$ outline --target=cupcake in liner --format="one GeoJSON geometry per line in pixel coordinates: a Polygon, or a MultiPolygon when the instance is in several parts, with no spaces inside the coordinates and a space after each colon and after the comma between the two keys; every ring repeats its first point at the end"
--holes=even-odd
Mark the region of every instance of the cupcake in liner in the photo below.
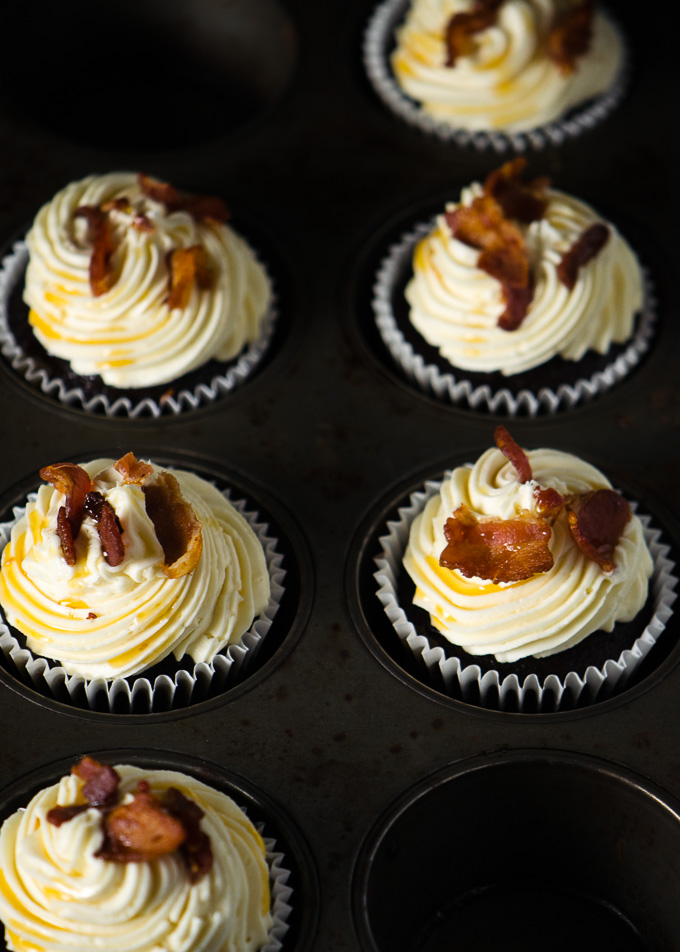
{"type": "Polygon", "coordinates": [[[445,65],[448,53],[445,38],[446,27],[453,15],[473,9],[469,4],[439,0],[384,0],[375,9],[364,36],[363,55],[366,72],[377,94],[390,110],[406,122],[446,143],[496,152],[537,150],[562,144],[599,124],[622,99],[628,76],[626,44],[619,28],[599,11],[594,14],[591,48],[575,62],[575,68],[562,68],[548,58],[538,37],[545,39],[555,16],[555,4],[544,0],[510,0],[501,6],[493,25],[463,40],[466,47],[453,67],[445,65]]]}
{"type": "MultiPolygon", "coordinates": [[[[649,348],[656,321],[656,305],[651,279],[619,232],[586,204],[554,189],[543,192],[547,206],[542,218],[520,227],[509,218],[502,220],[524,241],[532,298],[515,327],[505,329],[501,323],[510,312],[503,283],[480,266],[482,255],[479,249],[453,235],[451,224],[461,209],[465,213],[488,198],[488,184],[463,190],[459,205],[448,205],[444,213],[416,225],[392,245],[380,265],[374,282],[372,306],[380,335],[394,362],[419,389],[441,400],[477,410],[510,415],[552,413],[589,401],[622,380],[640,361],[649,348]],[[559,278],[563,264],[584,235],[605,234],[604,245],[578,271],[571,289],[559,278]]],[[[518,159],[493,173],[486,181],[515,180],[513,167],[521,169],[524,159],[518,159]]]]}
{"type": "Polygon", "coordinates": [[[270,280],[250,246],[224,222],[229,213],[219,200],[181,194],[169,185],[128,173],[112,173],[71,183],[42,208],[24,241],[17,241],[0,265],[0,349],[11,367],[30,384],[63,403],[110,416],[158,416],[176,414],[216,400],[243,382],[263,359],[273,338],[277,313],[270,280]]]}
{"type": "Polygon", "coordinates": [[[7,949],[80,949],[93,942],[101,949],[118,949],[127,944],[150,951],[168,943],[179,952],[234,950],[241,952],[279,952],[284,946],[294,900],[287,858],[261,822],[253,824],[243,808],[223,791],[185,772],[115,763],[114,769],[86,756],[57,782],[38,791],[23,807],[5,819],[0,831],[3,889],[0,898],[0,921],[4,921],[7,949]],[[161,824],[163,846],[150,856],[144,824],[161,824]],[[98,809],[95,783],[109,784],[107,806],[98,809]],[[142,854],[131,862],[121,857],[134,850],[142,854]],[[126,811],[134,822],[123,829],[126,811]],[[128,909],[129,919],[121,915],[122,908],[128,909]]]}
{"type": "Polygon", "coordinates": [[[96,581],[108,577],[99,612],[89,612],[92,589],[64,602],[51,600],[50,589],[73,571],[65,564],[59,536],[49,528],[62,495],[46,485],[28,496],[31,532],[47,527],[37,556],[28,555],[37,565],[35,582],[24,574],[25,507],[14,507],[13,519],[0,524],[0,547],[3,551],[2,589],[4,602],[0,619],[0,647],[6,670],[39,693],[85,709],[117,713],[147,713],[186,707],[228,689],[247,675],[273,623],[284,594],[285,568],[275,538],[250,504],[186,471],[164,470],[180,480],[182,492],[201,517],[203,546],[197,566],[181,577],[161,573],[157,565],[164,555],[138,486],[130,486],[113,473],[112,460],[97,460],[84,465],[113,504],[129,548],[118,567],[108,567],[95,520],[84,518],[76,543],[80,570],[96,581]],[[25,635],[8,621],[8,612],[13,621],[28,625],[33,613],[51,620],[49,640],[62,643],[40,654],[41,626],[33,624],[30,649],[25,635]],[[102,631],[87,643],[87,622],[91,619],[102,631]],[[153,629],[141,630],[137,618],[146,612],[153,629]],[[224,584],[211,577],[210,568],[220,570],[224,584]],[[202,607],[208,603],[214,608],[208,617],[202,607]]]}
{"type": "MultiPolygon", "coordinates": [[[[609,594],[609,606],[598,602],[597,588],[585,581],[598,574],[599,566],[586,566],[582,590],[574,583],[570,610],[565,606],[570,595],[562,588],[571,585],[569,574],[548,584],[561,585],[559,600],[552,602],[549,589],[540,596],[530,590],[524,611],[521,598],[514,604],[497,603],[497,610],[503,609],[490,633],[490,640],[502,638],[504,613],[511,626],[523,625],[530,612],[553,611],[556,606],[568,616],[572,631],[581,612],[607,615],[607,630],[578,631],[562,648],[558,643],[546,648],[543,640],[546,628],[528,626],[527,631],[536,642],[516,651],[518,659],[499,661],[487,645],[488,654],[469,653],[459,644],[452,644],[433,624],[428,612],[414,603],[415,587],[403,564],[414,522],[430,502],[435,508],[463,474],[470,470],[470,465],[447,471],[441,480],[427,480],[423,487],[411,493],[405,505],[399,505],[396,518],[388,520],[385,534],[379,538],[380,551],[374,558],[377,596],[392,626],[410,656],[415,658],[424,683],[452,697],[485,708],[526,713],[561,711],[596,703],[623,689],[666,628],[672,613],[677,579],[669,548],[647,515],[640,515],[633,504],[631,522],[639,520],[638,532],[651,557],[652,573],[645,601],[632,619],[624,616],[619,603],[634,599],[633,589],[639,590],[640,576],[609,594]]],[[[473,474],[470,481],[471,491],[493,498],[501,492],[501,481],[485,489],[473,474]]],[[[556,535],[555,571],[562,571],[573,555],[562,556],[563,544],[556,535]]],[[[539,450],[528,454],[539,473],[546,464],[545,454],[555,455],[556,451],[539,450]]],[[[490,450],[474,465],[474,474],[489,466],[490,450]]],[[[609,484],[592,466],[587,469],[598,474],[600,486],[609,484]]],[[[635,533],[624,539],[630,553],[635,533]]],[[[469,588],[489,585],[473,578],[469,588]]],[[[526,484],[525,493],[537,488],[534,482],[526,484]]],[[[466,638],[482,637],[478,631],[466,638]]],[[[564,637],[557,627],[557,641],[564,637]]],[[[574,460],[569,454],[556,454],[574,460]]],[[[488,586],[490,591],[503,586],[488,586]]]]}

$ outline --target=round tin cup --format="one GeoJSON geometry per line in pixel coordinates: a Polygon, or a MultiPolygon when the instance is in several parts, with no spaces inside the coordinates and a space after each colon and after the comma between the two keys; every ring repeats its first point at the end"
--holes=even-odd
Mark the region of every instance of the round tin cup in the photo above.
{"type": "Polygon", "coordinates": [[[622,766],[585,755],[556,750],[518,750],[477,757],[443,768],[407,789],[376,821],[362,845],[354,868],[352,890],[354,924],[362,952],[441,952],[452,947],[477,952],[496,950],[570,952],[576,947],[585,952],[616,949],[620,952],[672,952],[680,931],[680,803],[651,782],[622,766]]]}
{"type": "MultiPolygon", "coordinates": [[[[307,952],[311,947],[318,921],[319,887],[315,865],[311,853],[301,832],[283,809],[263,791],[246,779],[217,765],[184,754],[148,749],[113,749],[89,754],[105,764],[130,764],[147,770],[175,770],[189,775],[231,797],[245,813],[264,839],[270,873],[271,910],[274,921],[268,942],[259,952],[307,952]]],[[[68,772],[81,755],[77,754],[43,766],[20,778],[0,792],[0,824],[12,814],[26,805],[37,792],[56,782],[68,772]]],[[[0,935],[0,949],[6,949],[3,931],[0,935]]]]}
{"type": "MultiPolygon", "coordinates": [[[[263,544],[270,577],[271,593],[269,604],[263,613],[257,617],[239,644],[225,647],[211,662],[194,663],[188,656],[177,663],[171,655],[137,675],[107,681],[102,678],[90,679],[68,674],[58,663],[35,654],[26,647],[23,635],[7,624],[0,611],[0,680],[31,699],[64,710],[120,715],[150,715],[182,712],[238,694],[273,669],[292,648],[301,633],[309,613],[313,596],[313,569],[307,546],[294,522],[284,509],[246,478],[217,466],[213,467],[180,457],[154,453],[154,463],[188,470],[216,485],[249,522],[263,544]]],[[[1,501],[0,541],[9,538],[10,527],[20,513],[30,491],[37,488],[34,476],[11,488],[1,501]]],[[[92,459],[116,454],[86,454],[92,459]]]]}

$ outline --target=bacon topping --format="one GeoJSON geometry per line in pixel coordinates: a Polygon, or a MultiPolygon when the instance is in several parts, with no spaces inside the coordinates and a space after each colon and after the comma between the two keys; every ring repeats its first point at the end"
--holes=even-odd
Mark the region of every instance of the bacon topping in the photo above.
{"type": "Polygon", "coordinates": [[[185,193],[180,193],[175,187],[168,183],[156,180],[143,173],[138,173],[138,179],[139,185],[146,196],[165,205],[169,213],[182,210],[187,212],[197,221],[210,220],[218,222],[226,222],[230,217],[230,212],[224,203],[219,197],[185,193]]]}
{"type": "Polygon", "coordinates": [[[69,821],[81,813],[89,809],[89,804],[80,804],[82,805],[57,806],[50,809],[46,814],[46,818],[49,823],[54,826],[59,827],[64,823],[69,821]]]}
{"type": "Polygon", "coordinates": [[[445,29],[445,41],[447,56],[445,65],[453,68],[458,57],[470,54],[473,50],[472,37],[495,24],[498,11],[504,0],[477,0],[471,10],[455,14],[450,19],[445,29]]]}
{"type": "Polygon", "coordinates": [[[123,478],[124,484],[135,484],[139,485],[143,484],[144,480],[153,473],[153,467],[148,463],[142,461],[138,461],[132,452],[129,452],[114,463],[114,468],[123,478]]]}
{"type": "Polygon", "coordinates": [[[178,483],[174,476],[167,472],[160,472],[155,482],[143,487],[146,503],[146,510],[154,525],[157,537],[165,555],[165,562],[162,568],[167,577],[172,578],[182,577],[192,572],[198,563],[202,550],[202,535],[201,524],[190,505],[183,497],[178,483]]]}
{"type": "Polygon", "coordinates": [[[74,566],[76,563],[76,554],[73,536],[73,532],[67,516],[67,511],[65,507],[60,507],[57,516],[57,534],[60,540],[64,559],[69,566],[74,566]]]}
{"type": "Polygon", "coordinates": [[[92,518],[97,527],[103,555],[107,563],[112,566],[116,566],[122,563],[125,553],[122,537],[122,528],[114,510],[110,503],[96,490],[87,494],[83,508],[84,513],[92,518]]]}
{"type": "Polygon", "coordinates": [[[538,514],[543,518],[551,521],[559,515],[565,504],[565,500],[559,492],[553,488],[549,487],[544,488],[540,487],[536,487],[534,491],[534,497],[536,500],[536,506],[538,514]]]}
{"type": "Polygon", "coordinates": [[[162,800],[164,806],[172,816],[180,821],[186,835],[180,849],[191,882],[195,882],[211,869],[213,862],[213,856],[208,835],[200,829],[200,823],[203,813],[196,803],[187,798],[177,788],[173,787],[164,792],[162,800]]]}
{"type": "Polygon", "coordinates": [[[130,802],[117,806],[106,815],[104,821],[105,841],[95,855],[104,859],[119,862],[147,862],[173,852],[182,844],[186,837],[182,824],[164,808],[159,798],[151,793],[148,782],[142,780],[138,783],[137,790],[130,802]]]}
{"type": "Polygon", "coordinates": [[[505,217],[526,224],[543,218],[549,201],[545,193],[550,183],[549,178],[538,178],[525,183],[520,179],[528,163],[524,157],[517,157],[490,173],[484,183],[484,192],[492,196],[501,207],[505,217]]]}
{"type": "Polygon", "coordinates": [[[120,777],[114,768],[108,765],[104,765],[89,756],[84,756],[78,763],[73,766],[71,772],[86,782],[81,790],[89,806],[105,807],[110,806],[116,800],[120,777]]]}
{"type": "Polygon", "coordinates": [[[189,302],[192,288],[195,282],[202,288],[209,288],[211,277],[206,250],[200,245],[193,245],[188,247],[176,249],[169,253],[168,258],[169,280],[169,295],[167,303],[170,310],[177,308],[184,309],[189,302]]]}
{"type": "Polygon", "coordinates": [[[511,463],[517,471],[521,483],[529,482],[532,478],[532,472],[530,462],[524,450],[515,441],[504,426],[500,425],[495,428],[494,437],[497,447],[511,463]]]}
{"type": "Polygon", "coordinates": [[[578,275],[579,269],[595,257],[607,243],[610,232],[609,227],[603,223],[596,223],[586,229],[563,256],[557,266],[557,274],[560,280],[569,290],[573,289],[578,275]]]}
{"type": "Polygon", "coordinates": [[[553,565],[553,558],[549,546],[552,530],[544,520],[530,517],[508,520],[488,520],[480,521],[462,504],[445,523],[444,532],[448,543],[440,557],[440,566],[460,571],[464,576],[488,579],[495,583],[519,581],[549,570],[553,565]]]}
{"type": "Polygon", "coordinates": [[[74,463],[67,462],[54,464],[44,467],[40,471],[40,478],[49,483],[59,492],[65,496],[65,503],[66,515],[72,530],[73,538],[76,539],[82,522],[82,507],[86,496],[92,489],[92,483],[89,475],[83,468],[74,463]]]}
{"type": "Polygon", "coordinates": [[[97,206],[80,206],[74,213],[76,217],[84,217],[88,220],[92,250],[89,268],[89,280],[92,293],[95,297],[101,296],[109,291],[115,283],[115,277],[112,265],[112,258],[114,250],[110,226],[107,213],[97,206]]]}
{"type": "Polygon", "coordinates": [[[631,516],[630,506],[622,496],[613,490],[601,489],[570,498],[567,502],[567,512],[569,528],[576,543],[584,554],[599,564],[604,572],[611,572],[615,567],[612,557],[624,529],[631,516]]]}
{"type": "Polygon", "coordinates": [[[578,59],[587,53],[590,48],[592,37],[592,22],[594,10],[592,0],[581,0],[583,1],[563,10],[557,14],[554,24],[547,38],[546,45],[546,54],[558,67],[564,76],[575,71],[578,59]]]}

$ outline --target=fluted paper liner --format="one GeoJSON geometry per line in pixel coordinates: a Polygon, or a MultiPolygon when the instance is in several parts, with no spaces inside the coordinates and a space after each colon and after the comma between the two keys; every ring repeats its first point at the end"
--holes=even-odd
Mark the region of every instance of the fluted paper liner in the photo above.
{"type": "MultiPolygon", "coordinates": [[[[213,402],[239,385],[250,376],[267,352],[273,336],[278,312],[274,295],[262,322],[258,338],[244,349],[233,362],[227,362],[223,371],[189,388],[172,391],[173,381],[167,383],[168,392],[158,401],[148,396],[135,398],[133,388],[122,388],[120,396],[113,399],[105,392],[89,396],[77,383],[77,374],[72,383],[52,374],[47,369],[38,366],[33,358],[25,353],[14,337],[9,324],[9,298],[17,283],[23,279],[28,262],[28,251],[24,240],[18,240],[0,264],[0,350],[13,369],[30,384],[61,403],[80,408],[91,413],[102,413],[109,417],[158,417],[178,414],[213,402]]],[[[259,257],[254,255],[263,268],[259,257]]],[[[116,391],[112,386],[106,390],[116,391]]]]}
{"type": "MultiPolygon", "coordinates": [[[[475,385],[465,377],[465,370],[451,366],[451,372],[444,372],[417,352],[399,328],[392,304],[395,285],[404,268],[410,267],[414,248],[436,226],[434,220],[421,222],[391,245],[378,270],[374,284],[372,304],[378,329],[385,345],[397,365],[425,392],[445,401],[475,409],[513,416],[520,414],[535,416],[542,412],[555,413],[589,401],[621,381],[640,361],[649,348],[656,321],[656,302],[651,279],[646,269],[642,267],[643,287],[643,305],[637,320],[637,329],[623,352],[608,364],[588,377],[582,377],[571,383],[564,382],[555,388],[544,386],[535,391],[524,387],[516,393],[507,388],[493,389],[489,384],[475,385]]],[[[541,372],[539,365],[526,373],[541,372]]]]}
{"type": "MultiPolygon", "coordinates": [[[[143,673],[110,680],[99,678],[89,680],[78,674],[70,675],[58,663],[39,656],[21,646],[0,613],[0,646],[9,670],[16,673],[20,681],[59,700],[82,708],[119,713],[144,713],[181,708],[204,700],[209,693],[219,692],[231,686],[247,673],[276,616],[284,591],[285,572],[282,553],[277,552],[276,539],[269,535],[268,525],[260,521],[258,513],[248,509],[245,501],[232,498],[228,488],[221,493],[246,520],[257,536],[265,553],[270,583],[270,600],[264,612],[255,619],[239,644],[228,645],[209,662],[197,662],[192,670],[179,669],[173,677],[161,673],[152,683],[143,673]]],[[[25,514],[25,507],[15,507],[13,520],[0,523],[0,553],[9,541],[13,526],[25,514]]],[[[37,494],[33,493],[28,498],[31,502],[37,494]]],[[[171,652],[166,660],[175,659],[171,652]]]]}
{"type": "Polygon", "coordinates": [[[587,101],[570,109],[567,116],[522,132],[505,132],[497,130],[470,130],[456,127],[424,112],[418,102],[410,97],[397,83],[390,65],[390,53],[394,45],[394,33],[406,14],[410,0],[384,0],[376,8],[370,19],[364,36],[363,55],[365,69],[375,91],[387,107],[400,118],[427,134],[460,147],[471,147],[481,151],[490,149],[497,153],[539,150],[552,146],[559,146],[597,125],[618,105],[625,91],[628,79],[627,50],[623,35],[617,27],[622,50],[622,65],[610,88],[587,101]]]}
{"type": "MultiPolygon", "coordinates": [[[[665,629],[673,611],[677,581],[674,562],[669,558],[670,547],[661,541],[661,532],[652,526],[649,516],[636,513],[642,524],[645,539],[655,565],[649,588],[653,602],[651,619],[630,648],[622,651],[618,659],[610,659],[600,668],[590,665],[584,673],[571,671],[562,679],[553,673],[542,680],[533,673],[521,682],[516,674],[501,675],[496,669],[483,674],[471,654],[469,665],[454,657],[447,658],[443,647],[432,647],[427,636],[418,634],[409,616],[408,606],[400,605],[397,591],[398,577],[405,571],[402,562],[413,520],[423,509],[428,500],[439,493],[442,481],[427,481],[423,489],[412,492],[408,504],[398,510],[399,518],[386,522],[387,533],[379,538],[381,553],[375,556],[377,595],[397,635],[418,661],[425,682],[451,696],[470,703],[501,710],[557,711],[600,701],[621,690],[665,629]]],[[[449,478],[450,470],[443,478],[449,478]]]]}
{"type": "Polygon", "coordinates": [[[267,943],[258,952],[278,952],[282,948],[285,935],[288,930],[288,918],[292,910],[291,899],[294,890],[287,884],[291,872],[285,867],[285,854],[276,850],[276,840],[263,834],[265,824],[257,823],[256,827],[263,838],[266,850],[266,859],[269,870],[271,897],[271,905],[270,910],[273,920],[267,943]]]}

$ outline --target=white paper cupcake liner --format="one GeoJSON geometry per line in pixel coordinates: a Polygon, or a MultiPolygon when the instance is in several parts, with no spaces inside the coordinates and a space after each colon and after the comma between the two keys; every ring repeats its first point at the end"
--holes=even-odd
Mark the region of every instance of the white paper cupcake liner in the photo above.
{"type": "MultiPolygon", "coordinates": [[[[222,494],[246,520],[257,536],[264,550],[270,579],[270,600],[264,612],[257,617],[239,644],[229,645],[210,661],[196,663],[192,670],[179,669],[173,677],[162,673],[151,682],[144,674],[110,680],[99,678],[89,680],[80,675],[70,675],[58,664],[34,654],[27,648],[22,647],[0,613],[0,649],[10,672],[15,671],[20,682],[31,686],[41,693],[82,708],[113,713],[148,713],[181,708],[198,703],[211,694],[218,693],[233,685],[248,672],[274,620],[284,593],[285,570],[283,566],[283,555],[277,551],[277,540],[269,534],[268,524],[260,521],[257,511],[248,509],[245,500],[233,499],[227,488],[222,494]]],[[[13,526],[24,515],[25,507],[14,507],[12,520],[0,523],[0,553],[9,541],[13,526]]],[[[27,497],[31,502],[37,494],[33,493],[27,497]]]]}
{"type": "MultiPolygon", "coordinates": [[[[621,381],[640,361],[649,348],[656,324],[656,300],[651,278],[646,268],[642,267],[643,287],[643,303],[634,334],[623,352],[600,370],[569,383],[565,382],[556,387],[542,386],[535,392],[527,387],[514,392],[506,387],[495,389],[488,384],[476,385],[466,378],[464,370],[451,367],[451,372],[445,372],[418,353],[399,328],[392,304],[395,285],[405,268],[410,268],[415,245],[433,230],[435,223],[434,219],[418,224],[391,245],[378,270],[374,284],[372,304],[379,333],[393,360],[423,391],[445,401],[479,410],[512,416],[520,414],[535,416],[542,412],[555,413],[589,401],[621,381]]],[[[540,372],[540,366],[528,372],[540,372]]]]}
{"type": "Polygon", "coordinates": [[[267,942],[258,952],[278,952],[283,946],[284,939],[289,927],[288,920],[293,907],[291,901],[293,890],[288,884],[290,876],[290,870],[286,868],[286,858],[283,852],[277,851],[275,839],[265,835],[265,824],[258,822],[255,826],[262,837],[266,848],[266,859],[269,870],[271,897],[271,905],[270,909],[273,921],[267,942]]]}
{"type": "MultiPolygon", "coordinates": [[[[669,558],[670,547],[661,541],[661,532],[652,526],[649,516],[637,514],[642,524],[645,540],[653,559],[654,569],[650,585],[653,612],[649,622],[630,648],[623,650],[618,658],[606,661],[601,668],[590,665],[584,673],[572,671],[562,678],[552,674],[542,680],[535,674],[529,674],[522,683],[516,674],[501,675],[496,669],[483,673],[471,655],[469,665],[454,657],[447,658],[443,648],[432,646],[427,636],[419,634],[409,616],[409,607],[400,605],[398,594],[398,579],[403,572],[402,562],[413,520],[424,508],[428,500],[439,493],[442,482],[426,481],[423,489],[410,493],[409,504],[398,509],[399,519],[386,522],[387,533],[379,538],[381,553],[375,556],[377,596],[398,637],[417,660],[425,682],[450,696],[469,703],[500,710],[551,712],[601,701],[622,689],[662,634],[673,612],[677,581],[674,562],[669,558]]],[[[449,478],[450,470],[443,478],[449,478]]]]}
{"type": "Polygon", "coordinates": [[[366,72],[378,96],[392,112],[411,125],[440,140],[461,147],[471,147],[481,151],[490,149],[498,153],[540,150],[550,146],[558,146],[592,128],[605,119],[619,103],[627,87],[628,73],[628,56],[623,34],[617,29],[622,47],[622,65],[610,88],[582,105],[572,108],[566,117],[524,132],[509,132],[461,129],[425,113],[418,102],[410,98],[397,83],[390,65],[390,54],[394,46],[395,30],[403,20],[411,0],[384,0],[374,10],[364,35],[363,56],[366,72]]]}
{"type": "MultiPolygon", "coordinates": [[[[120,397],[111,398],[108,393],[98,393],[90,396],[77,384],[52,375],[47,369],[38,366],[33,358],[25,353],[14,337],[9,324],[9,299],[18,282],[23,280],[28,262],[28,252],[24,240],[18,240],[0,263],[0,350],[12,368],[30,384],[49,396],[67,405],[110,417],[157,417],[175,415],[211,403],[233,390],[249,377],[264,357],[272,341],[278,313],[275,297],[263,319],[258,338],[244,349],[234,362],[229,362],[223,371],[189,388],[173,391],[173,381],[167,383],[167,392],[158,400],[140,395],[136,400],[133,391],[124,387],[120,397]]],[[[264,266],[256,254],[257,261],[264,266]]]]}

